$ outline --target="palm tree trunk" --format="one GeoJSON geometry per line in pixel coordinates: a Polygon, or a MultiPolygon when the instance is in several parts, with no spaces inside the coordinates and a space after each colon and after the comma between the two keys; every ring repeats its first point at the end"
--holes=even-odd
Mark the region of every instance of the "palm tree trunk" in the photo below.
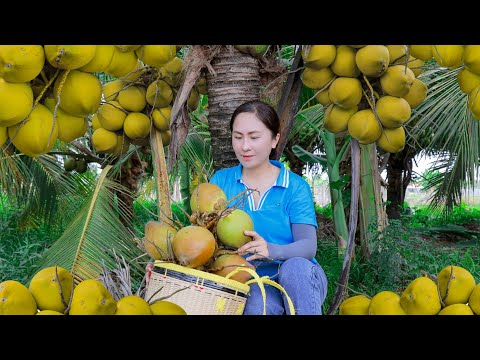
{"type": "Polygon", "coordinates": [[[214,170],[236,165],[238,161],[231,146],[231,132],[229,126],[231,115],[238,106],[247,101],[259,99],[260,95],[260,82],[259,65],[257,59],[241,52],[231,46],[223,46],[219,52],[213,59],[211,63],[214,72],[213,74],[207,73],[207,82],[209,109],[208,119],[211,136],[213,163],[214,170]]]}

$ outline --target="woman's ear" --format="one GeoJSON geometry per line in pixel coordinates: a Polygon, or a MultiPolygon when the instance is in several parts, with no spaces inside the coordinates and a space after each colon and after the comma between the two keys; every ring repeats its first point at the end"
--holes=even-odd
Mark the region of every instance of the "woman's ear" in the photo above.
{"type": "Polygon", "coordinates": [[[273,142],[272,147],[273,149],[276,148],[277,145],[279,141],[280,137],[280,133],[277,133],[277,134],[273,142]]]}

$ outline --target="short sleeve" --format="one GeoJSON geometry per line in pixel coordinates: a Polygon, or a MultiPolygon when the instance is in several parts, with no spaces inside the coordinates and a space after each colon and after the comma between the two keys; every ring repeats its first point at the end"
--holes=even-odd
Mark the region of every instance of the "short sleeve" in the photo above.
{"type": "Polygon", "coordinates": [[[209,183],[211,183],[221,187],[221,184],[219,183],[220,177],[218,174],[218,171],[216,171],[212,176],[209,181],[209,183]]]}
{"type": "Polygon", "coordinates": [[[307,182],[302,178],[292,193],[292,196],[289,202],[288,211],[290,223],[307,224],[313,225],[318,229],[315,212],[313,199],[310,187],[307,182]]]}

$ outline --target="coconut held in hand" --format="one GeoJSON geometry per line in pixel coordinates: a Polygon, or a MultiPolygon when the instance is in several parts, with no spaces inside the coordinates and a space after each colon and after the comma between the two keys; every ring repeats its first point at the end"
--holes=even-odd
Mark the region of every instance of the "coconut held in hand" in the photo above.
{"type": "Polygon", "coordinates": [[[253,231],[253,222],[249,215],[244,210],[236,209],[229,214],[218,221],[217,226],[217,237],[220,242],[227,246],[234,248],[238,248],[253,239],[249,236],[244,235],[245,230],[253,231]]]}

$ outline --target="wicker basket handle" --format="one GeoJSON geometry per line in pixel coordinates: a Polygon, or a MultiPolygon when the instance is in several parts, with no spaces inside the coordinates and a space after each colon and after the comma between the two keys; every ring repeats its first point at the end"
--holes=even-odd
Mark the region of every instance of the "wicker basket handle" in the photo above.
{"type": "Polygon", "coordinates": [[[295,316],[295,310],[292,302],[289,296],[284,288],[276,282],[271,280],[268,276],[264,276],[260,278],[257,273],[253,270],[247,267],[238,267],[224,277],[229,278],[232,276],[241,271],[245,271],[251,274],[254,279],[249,280],[244,284],[249,285],[253,283],[257,283],[260,289],[262,295],[264,307],[263,311],[263,315],[266,315],[266,295],[264,287],[264,283],[273,286],[278,289],[285,294],[289,306],[290,314],[295,316]]]}

